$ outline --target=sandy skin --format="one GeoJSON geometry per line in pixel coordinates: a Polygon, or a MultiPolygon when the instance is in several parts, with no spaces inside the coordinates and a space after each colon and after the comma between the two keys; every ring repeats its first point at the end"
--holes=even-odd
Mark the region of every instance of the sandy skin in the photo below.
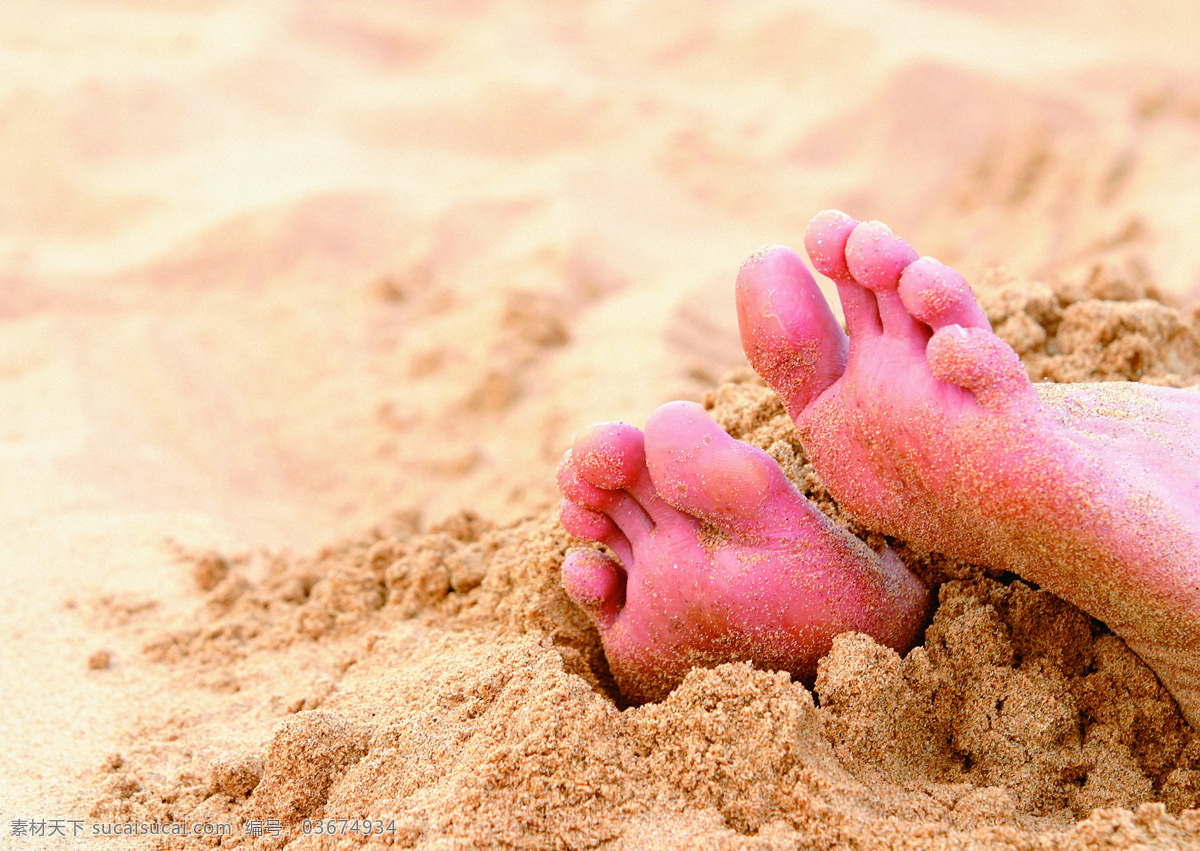
{"type": "Polygon", "coordinates": [[[1131,383],[1032,386],[1016,354],[996,336],[961,276],[931,258],[923,258],[879,222],[859,223],[833,210],[816,216],[806,232],[805,247],[817,268],[836,282],[850,334],[844,334],[798,256],[783,247],[764,248],[746,262],[738,278],[738,308],[743,344],[753,366],[781,396],[798,428],[804,447],[827,487],[843,506],[870,527],[961,559],[1002,567],[1047,588],[1105,623],[1155,671],[1193,725],[1200,724],[1200,394],[1131,383]]]}
{"type": "Polygon", "coordinates": [[[575,536],[607,544],[620,561],[592,549],[573,552],[562,567],[565,590],[593,619],[601,633],[609,665],[624,696],[635,702],[663,698],[692,667],[746,659],[810,679],[836,634],[861,631],[902,652],[910,648],[927,618],[929,592],[889,549],[877,554],[834,524],[794,489],[770,455],[727,436],[698,405],[680,402],[663,406],[650,417],[645,433],[621,423],[600,423],[581,433],[559,467],[558,482],[564,495],[561,522],[575,536]]]}
{"type": "MultiPolygon", "coordinates": [[[[836,282],[850,333],[844,334],[802,261],[786,247],[765,247],[747,261],[738,277],[738,313],[745,353],[787,406],[813,464],[838,502],[871,528],[958,558],[1004,568],[1047,588],[1105,623],[1153,668],[1193,725],[1200,721],[1200,396],[1192,392],[1121,383],[1032,386],[1014,351],[995,336],[962,276],[930,258],[923,258],[879,222],[861,224],[833,210],[813,218],[805,244],[817,268],[836,282]]],[[[559,469],[563,523],[574,535],[606,544],[620,561],[592,551],[574,552],[564,567],[564,586],[599,626],[618,685],[633,700],[665,695],[693,665],[743,659],[808,677],[836,634],[855,629],[903,651],[911,644],[928,608],[924,590],[888,550],[876,555],[832,525],[791,487],[770,457],[727,436],[697,407],[676,402],[655,412],[643,433],[625,424],[600,424],[582,433],[559,469]]]]}

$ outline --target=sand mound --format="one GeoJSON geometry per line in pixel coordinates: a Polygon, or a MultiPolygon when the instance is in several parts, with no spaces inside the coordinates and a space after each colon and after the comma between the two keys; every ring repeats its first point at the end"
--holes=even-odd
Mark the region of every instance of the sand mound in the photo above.
{"type": "MultiPolygon", "coordinates": [[[[205,602],[188,625],[151,633],[146,655],[222,698],[216,716],[170,718],[98,771],[103,793],[89,815],[100,822],[223,822],[238,828],[220,847],[448,847],[1015,848],[1182,847],[1200,832],[1200,761],[1200,742],[1149,669],[1099,622],[1022,580],[887,541],[937,590],[937,608],[922,645],[903,657],[860,634],[841,635],[810,686],[742,663],[695,671],[662,703],[628,708],[613,688],[596,632],[559,588],[558,571],[573,542],[548,513],[500,527],[465,512],[421,531],[411,516],[306,557],[181,553],[205,602]],[[261,741],[220,749],[219,725],[247,726],[249,716],[260,729],[261,741]],[[367,820],[337,838],[302,836],[326,819],[367,820]],[[247,824],[283,830],[254,840],[244,833],[247,824]]],[[[998,332],[1021,351],[1032,377],[1066,380],[1139,380],[1178,387],[1200,384],[1200,311],[1181,312],[1154,300],[1144,284],[1099,270],[1080,284],[1047,286],[1024,282],[989,288],[982,299],[998,332]]],[[[775,395],[746,370],[706,394],[705,405],[731,434],[768,450],[801,488],[839,522],[875,544],[882,543],[841,513],[813,472],[775,395]]]]}

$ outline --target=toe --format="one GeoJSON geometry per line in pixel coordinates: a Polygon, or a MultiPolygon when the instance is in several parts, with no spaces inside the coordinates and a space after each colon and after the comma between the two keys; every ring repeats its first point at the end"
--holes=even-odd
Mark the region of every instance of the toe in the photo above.
{"type": "Polygon", "coordinates": [[[906,242],[893,234],[887,226],[879,222],[872,221],[857,226],[847,239],[846,260],[850,274],[862,285],[874,293],[884,333],[890,338],[910,340],[923,348],[928,339],[927,330],[909,314],[897,291],[903,270],[917,259],[916,251],[906,242]]]}
{"type": "Polygon", "coordinates": [[[779,395],[794,416],[842,375],[846,365],[847,340],[811,275],[795,252],[779,246],[771,246],[756,252],[744,264],[737,278],[737,310],[743,347],[751,364],[779,395]]]}
{"type": "Polygon", "coordinates": [[[893,234],[891,230],[881,222],[873,221],[859,224],[848,237],[845,250],[846,267],[857,282],[877,293],[896,290],[903,269],[917,259],[916,251],[906,242],[893,234]]]}
{"type": "Polygon", "coordinates": [[[645,465],[642,433],[635,427],[619,422],[596,423],[584,429],[577,435],[572,447],[572,454],[580,475],[593,485],[608,490],[615,490],[627,488],[636,481],[645,465]]]}
{"type": "Polygon", "coordinates": [[[606,514],[590,510],[567,499],[560,502],[559,518],[562,525],[572,536],[604,544],[610,548],[624,564],[632,564],[632,547],[628,539],[611,518],[606,514]]]}
{"type": "Polygon", "coordinates": [[[560,493],[568,500],[593,512],[606,512],[615,507],[617,503],[624,495],[622,491],[603,489],[586,480],[582,474],[573,452],[568,449],[559,465],[556,474],[556,480],[560,493]]]}
{"type": "Polygon", "coordinates": [[[584,550],[571,553],[565,560],[562,569],[562,583],[567,595],[589,615],[600,629],[606,629],[614,622],[624,603],[626,584],[625,574],[611,558],[593,550],[584,550]]]}
{"type": "Polygon", "coordinates": [[[955,270],[930,257],[922,257],[905,268],[900,279],[899,292],[905,308],[916,318],[932,327],[936,331],[952,323],[967,328],[991,329],[988,319],[976,301],[967,281],[955,270]]]}
{"type": "Polygon", "coordinates": [[[1014,350],[989,331],[977,328],[964,328],[958,325],[949,325],[935,333],[928,344],[927,353],[929,368],[936,379],[970,390],[980,404],[993,411],[1009,410],[1030,401],[1030,381],[1020,360],[1014,350]]]}
{"type": "Polygon", "coordinates": [[[789,542],[800,538],[816,524],[822,531],[830,522],[795,490],[775,461],[763,451],[729,437],[699,405],[688,402],[673,402],[656,409],[647,425],[646,440],[649,471],[663,498],[680,511],[701,518],[737,540],[747,543],[765,543],[786,538],[789,542]]]}
{"type": "MultiPolygon", "coordinates": [[[[646,467],[643,436],[639,429],[623,423],[610,422],[594,424],[583,430],[576,438],[570,452],[574,472],[582,482],[608,494],[603,501],[584,505],[608,515],[633,544],[651,532],[655,524],[648,509],[655,507],[655,494],[646,492],[649,477],[646,467]]],[[[564,487],[564,496],[571,496],[569,483],[560,478],[560,489],[564,487]]]]}
{"type": "Polygon", "coordinates": [[[878,334],[882,328],[874,294],[854,279],[847,265],[846,250],[848,238],[858,225],[857,221],[841,211],[828,210],[817,214],[807,226],[804,239],[806,251],[818,271],[832,280],[836,285],[851,338],[878,334]]]}

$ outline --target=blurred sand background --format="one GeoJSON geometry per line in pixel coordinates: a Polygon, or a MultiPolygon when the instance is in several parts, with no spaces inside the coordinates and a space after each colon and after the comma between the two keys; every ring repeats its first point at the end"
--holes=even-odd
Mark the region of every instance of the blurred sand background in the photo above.
{"type": "MultiPolygon", "coordinates": [[[[571,2],[308,2],[9,0],[0,15],[0,534],[1,613],[0,829],[17,817],[85,818],[91,793],[82,777],[119,749],[136,717],[202,711],[208,699],[141,656],[142,635],[113,620],[150,608],[162,624],[196,609],[196,586],[174,557],[177,547],[306,552],[396,515],[424,525],[464,508],[499,521],[519,519],[554,502],[553,467],[578,428],[601,418],[641,423],[660,402],[698,396],[740,362],[731,286],[741,259],[767,241],[799,245],[807,218],[828,206],[887,222],[925,252],[978,277],[1082,278],[1106,262],[1151,281],[1178,305],[1200,300],[1200,8],[1190,2],[571,2]]],[[[242,731],[247,739],[270,737],[265,725],[242,731]]]]}

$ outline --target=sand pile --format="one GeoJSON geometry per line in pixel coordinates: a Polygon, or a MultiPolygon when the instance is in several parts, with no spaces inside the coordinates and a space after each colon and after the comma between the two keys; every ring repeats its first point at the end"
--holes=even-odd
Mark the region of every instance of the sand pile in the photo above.
{"type": "Polygon", "coordinates": [[[15,848],[79,847],[76,837],[9,837],[14,821],[133,818],[253,820],[273,811],[395,817],[397,841],[431,845],[666,843],[794,845],[806,834],[858,845],[998,830],[1026,838],[1070,831],[1084,845],[1193,825],[1195,748],[1151,678],[1096,626],[1013,580],[905,549],[905,557],[941,586],[942,606],[919,655],[902,661],[847,639],[813,687],[738,668],[696,674],[662,705],[629,710],[613,695],[595,635],[560,593],[556,571],[570,543],[553,524],[554,465],[578,429],[601,418],[641,423],[659,403],[704,397],[729,430],[768,449],[835,516],[771,396],[741,366],[731,287],[739,262],[765,242],[796,245],[811,214],[828,206],[882,221],[989,293],[989,309],[1038,380],[1110,379],[1185,384],[1195,381],[1194,305],[1200,300],[1200,81],[1195,64],[1198,8],[1173,0],[980,3],[976,0],[745,0],[740,3],[525,0],[394,3],[360,0],[6,0],[0,26],[0,579],[0,694],[0,827],[15,848]]]}
{"type": "MultiPolygon", "coordinates": [[[[1035,848],[1182,847],[1200,838],[1200,741],[1153,675],[1109,630],[1077,609],[1017,578],[888,541],[919,574],[937,587],[937,608],[922,644],[902,658],[863,635],[841,635],[810,685],[739,663],[694,672],[662,703],[629,708],[613,688],[596,632],[558,586],[558,569],[573,543],[549,512],[501,527],[466,512],[420,530],[411,515],[308,557],[181,552],[180,570],[190,570],[203,603],[188,624],[159,633],[147,625],[146,656],[217,695],[218,716],[167,718],[96,773],[103,793],[89,815],[100,821],[223,822],[238,828],[220,847],[408,847],[1035,848]],[[385,835],[305,836],[306,824],[324,819],[381,820],[385,835]],[[258,744],[220,748],[222,723],[246,728],[248,717],[266,734],[258,744]],[[253,840],[242,833],[253,820],[276,820],[283,834],[253,840]]],[[[1033,379],[1137,381],[1200,389],[1200,310],[1180,311],[1153,299],[1144,283],[1100,269],[1077,284],[1007,283],[987,290],[982,299],[998,332],[1021,352],[1033,379]]],[[[883,542],[840,513],[812,470],[776,397],[747,369],[705,394],[705,404],[730,434],[770,451],[797,485],[840,523],[876,544],[883,542]]],[[[122,629],[138,629],[136,612],[122,629]]]]}

